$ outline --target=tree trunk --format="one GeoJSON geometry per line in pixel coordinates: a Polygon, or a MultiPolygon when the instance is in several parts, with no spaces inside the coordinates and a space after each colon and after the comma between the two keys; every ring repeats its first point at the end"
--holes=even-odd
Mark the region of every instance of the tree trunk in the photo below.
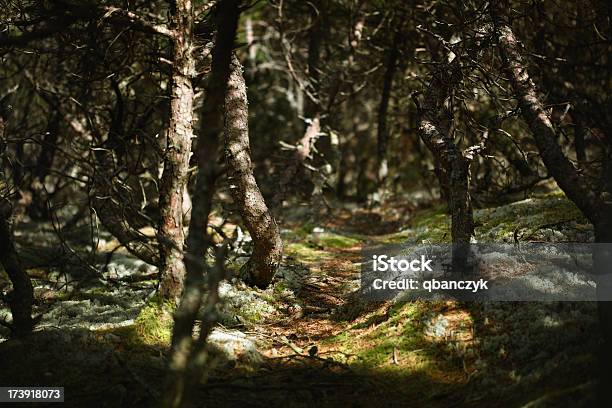
{"type": "Polygon", "coordinates": [[[167,148],[164,163],[164,168],[160,184],[160,222],[158,239],[160,248],[160,272],[159,293],[162,298],[177,304],[182,292],[185,269],[183,261],[184,234],[183,225],[183,193],[187,180],[192,138],[193,106],[194,93],[192,85],[192,78],[195,73],[195,60],[193,54],[193,10],[191,0],[175,0],[172,9],[172,22],[174,31],[172,77],[169,125],[167,131],[167,148]]]}
{"type": "Polygon", "coordinates": [[[311,12],[311,22],[309,32],[308,52],[307,59],[308,78],[311,86],[311,93],[318,100],[314,101],[309,97],[306,102],[305,115],[309,120],[320,114],[321,106],[319,91],[321,87],[320,80],[320,57],[323,38],[323,13],[325,13],[325,8],[322,0],[316,0],[309,4],[311,12]]]}
{"type": "Polygon", "coordinates": [[[34,321],[32,318],[33,288],[29,277],[23,269],[13,242],[12,234],[9,227],[8,220],[10,213],[10,204],[0,201],[0,209],[0,262],[12,283],[13,289],[9,296],[9,304],[12,315],[12,334],[17,337],[25,335],[31,332],[34,326],[34,321]]]}
{"type": "Polygon", "coordinates": [[[242,218],[254,242],[254,250],[248,262],[243,266],[242,271],[247,282],[261,288],[268,287],[281,261],[283,246],[277,224],[268,209],[254,177],[250,153],[248,126],[248,105],[246,87],[242,72],[242,66],[235,55],[232,60],[232,65],[225,102],[225,152],[231,186],[231,191],[233,198],[239,209],[242,218]]]}
{"type": "Polygon", "coordinates": [[[277,211],[282,207],[283,202],[287,197],[293,186],[293,184],[302,179],[303,173],[303,167],[306,162],[311,156],[314,144],[320,133],[320,120],[317,114],[312,120],[303,136],[300,140],[290,162],[289,162],[280,179],[277,191],[273,197],[272,202],[272,208],[277,211]]]}
{"type": "Polygon", "coordinates": [[[219,137],[223,127],[223,106],[229,75],[232,50],[239,17],[239,0],[222,0],[219,5],[216,40],[212,53],[212,69],[201,114],[201,120],[205,126],[198,137],[196,154],[198,166],[198,170],[185,256],[186,279],[181,301],[175,314],[166,390],[163,407],[175,407],[184,406],[190,403],[190,390],[201,380],[203,365],[206,361],[204,344],[209,331],[214,323],[214,304],[217,299],[217,287],[221,273],[213,273],[215,269],[209,267],[206,261],[206,253],[213,243],[207,232],[208,218],[211,210],[216,179],[218,175],[217,160],[219,137]],[[195,322],[201,308],[206,286],[208,290],[206,315],[200,330],[200,336],[195,346],[192,334],[195,322]]]}
{"type": "MultiPolygon", "coordinates": [[[[35,323],[32,317],[32,307],[34,299],[33,292],[33,288],[29,277],[22,267],[18,254],[14,245],[12,233],[8,221],[12,212],[12,207],[10,202],[3,197],[0,197],[0,261],[12,284],[13,288],[12,292],[8,296],[8,301],[12,316],[12,324],[11,328],[13,336],[17,337],[25,335],[29,333],[33,330],[35,323]]],[[[4,119],[1,115],[0,117],[0,142],[4,142],[6,129],[4,119]]],[[[7,187],[2,170],[0,168],[0,192],[7,187]]],[[[0,114],[4,112],[0,108],[0,114]]]]}
{"type": "Polygon", "coordinates": [[[569,199],[573,201],[582,212],[594,225],[604,216],[607,209],[603,202],[594,191],[590,189],[573,165],[564,155],[557,141],[557,136],[551,121],[538,96],[537,88],[531,79],[522,55],[521,47],[511,28],[504,20],[501,14],[492,6],[491,12],[504,69],[509,77],[521,111],[521,115],[529,127],[546,168],[569,199]]]}
{"type": "Polygon", "coordinates": [[[449,125],[452,119],[452,113],[446,105],[447,100],[450,96],[453,89],[461,80],[461,68],[457,59],[449,65],[445,66],[433,73],[432,80],[426,93],[420,113],[419,132],[421,138],[443,168],[439,169],[445,174],[443,178],[447,187],[446,193],[452,218],[451,233],[453,245],[453,267],[457,269],[463,269],[469,249],[470,239],[473,233],[473,218],[471,202],[469,191],[469,163],[453,140],[449,125]]]}

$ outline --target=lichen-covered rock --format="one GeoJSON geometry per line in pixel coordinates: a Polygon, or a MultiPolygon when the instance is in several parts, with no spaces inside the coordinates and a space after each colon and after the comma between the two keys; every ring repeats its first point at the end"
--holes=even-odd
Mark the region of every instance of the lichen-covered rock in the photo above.
{"type": "Polygon", "coordinates": [[[476,226],[476,235],[479,242],[512,242],[515,236],[521,241],[572,242],[593,242],[592,228],[576,206],[560,192],[555,192],[545,196],[533,197],[506,205],[492,208],[479,209],[473,212],[476,226]]]}
{"type": "Polygon", "coordinates": [[[137,291],[123,287],[112,289],[110,288],[84,292],[78,295],[75,300],[69,300],[57,301],[51,304],[51,308],[42,317],[40,326],[84,328],[94,330],[102,329],[109,324],[119,324],[127,321],[131,322],[135,319],[149,294],[148,290],[137,291]]]}
{"type": "Polygon", "coordinates": [[[228,326],[239,324],[252,324],[260,321],[267,316],[269,316],[276,312],[274,305],[270,302],[270,298],[266,296],[266,292],[253,288],[249,287],[241,282],[231,283],[223,281],[220,285],[219,290],[221,301],[219,308],[220,322],[228,326]]]}
{"type": "MultiPolygon", "coordinates": [[[[575,205],[559,191],[555,191],[546,195],[536,196],[501,206],[474,210],[475,237],[478,242],[513,242],[515,237],[521,241],[570,242],[593,242],[594,238],[593,228],[575,205]]],[[[419,244],[428,243],[432,244],[450,242],[450,217],[444,204],[436,207],[419,211],[412,217],[409,227],[395,234],[389,235],[385,241],[389,243],[406,243],[419,244]]]]}
{"type": "Polygon", "coordinates": [[[236,365],[251,367],[257,366],[263,361],[263,357],[257,348],[255,340],[243,333],[235,330],[229,331],[217,328],[212,331],[208,338],[208,343],[213,355],[221,360],[221,364],[236,365]]]}

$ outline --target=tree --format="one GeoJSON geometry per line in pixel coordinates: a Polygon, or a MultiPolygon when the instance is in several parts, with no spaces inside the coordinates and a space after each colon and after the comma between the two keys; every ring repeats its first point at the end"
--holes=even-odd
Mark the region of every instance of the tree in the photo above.
{"type": "Polygon", "coordinates": [[[245,82],[242,73],[242,65],[234,54],[232,62],[225,104],[225,153],[233,198],[238,207],[242,218],[254,242],[253,252],[249,260],[243,267],[243,271],[246,275],[246,281],[262,288],[267,287],[272,280],[282,258],[283,245],[276,221],[268,209],[253,174],[253,167],[251,159],[248,126],[248,105],[245,82]]]}
{"type": "Polygon", "coordinates": [[[214,266],[209,265],[206,258],[207,251],[212,245],[212,241],[207,232],[209,214],[211,210],[216,178],[218,174],[216,163],[220,132],[223,122],[223,99],[227,91],[233,45],[240,13],[238,0],[223,0],[218,6],[216,39],[212,53],[212,72],[202,111],[202,118],[208,126],[200,135],[197,142],[197,155],[198,169],[192,210],[187,241],[187,251],[184,259],[186,271],[185,287],[178,307],[175,313],[173,333],[166,390],[164,397],[164,406],[180,407],[190,403],[194,386],[199,383],[207,363],[206,339],[215,321],[219,282],[222,278],[222,267],[223,257],[218,257],[214,266]],[[195,321],[204,303],[199,337],[194,342],[193,331],[195,321]]]}
{"type": "Polygon", "coordinates": [[[449,64],[442,63],[439,69],[434,71],[420,109],[419,132],[422,139],[441,165],[443,183],[441,188],[448,188],[446,193],[451,214],[451,233],[453,245],[453,266],[459,268],[464,267],[473,229],[473,219],[471,201],[469,190],[469,161],[454,142],[450,126],[453,116],[449,101],[452,92],[461,80],[461,69],[459,57],[449,64]]]}
{"type": "Polygon", "coordinates": [[[184,233],[183,226],[183,195],[186,187],[193,134],[192,126],[194,93],[192,79],[195,74],[195,62],[193,38],[194,21],[192,1],[188,0],[171,1],[171,27],[173,31],[172,42],[173,51],[170,99],[170,117],[167,130],[167,147],[164,159],[164,169],[160,184],[160,220],[158,237],[160,251],[159,292],[161,297],[177,304],[182,292],[185,273],[183,258],[184,233]]]}
{"type": "MultiPolygon", "coordinates": [[[[504,70],[508,76],[522,116],[529,127],[543,161],[559,186],[591,222],[595,229],[595,241],[599,243],[612,243],[612,202],[605,198],[611,191],[597,192],[577,170],[564,154],[557,141],[557,135],[550,118],[540,99],[538,91],[529,74],[527,65],[523,57],[520,43],[504,15],[496,5],[492,4],[490,9],[495,35],[501,56],[504,70]]],[[[605,401],[608,390],[604,389],[612,379],[609,368],[612,361],[612,301],[599,301],[598,306],[600,323],[605,343],[600,362],[600,394],[601,402],[605,401]]],[[[608,271],[610,267],[609,263],[611,258],[608,247],[594,249],[594,270],[601,275],[597,282],[597,289],[600,299],[606,299],[612,291],[612,280],[608,271]]]]}
{"type": "MultiPolygon", "coordinates": [[[[22,336],[31,332],[36,322],[32,319],[33,289],[31,281],[27,274],[23,269],[13,241],[12,232],[10,228],[9,221],[11,214],[12,205],[5,195],[8,191],[9,184],[4,179],[4,172],[0,171],[0,263],[9,277],[13,287],[12,292],[8,294],[8,301],[12,315],[12,322],[10,328],[14,336],[22,336]]],[[[0,150],[0,158],[5,155],[2,146],[5,146],[5,129],[4,118],[0,116],[0,150]]],[[[3,106],[0,106],[0,110],[4,111],[3,106]]]]}
{"type": "Polygon", "coordinates": [[[388,114],[389,103],[395,74],[398,67],[398,60],[400,56],[400,48],[403,41],[403,33],[404,15],[400,15],[398,25],[395,29],[391,45],[386,57],[386,66],[383,77],[383,86],[378,111],[377,144],[377,158],[378,168],[377,175],[379,187],[381,187],[388,174],[387,152],[389,135],[388,114]]]}

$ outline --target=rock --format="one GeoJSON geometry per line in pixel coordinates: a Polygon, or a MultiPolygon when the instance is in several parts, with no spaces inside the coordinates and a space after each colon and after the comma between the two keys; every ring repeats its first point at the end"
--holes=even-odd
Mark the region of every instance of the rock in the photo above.
{"type": "Polygon", "coordinates": [[[237,322],[248,325],[260,321],[261,319],[274,313],[276,310],[273,305],[266,300],[264,296],[257,291],[240,283],[231,284],[227,282],[222,282],[219,287],[219,291],[221,299],[220,308],[220,322],[226,325],[231,325],[237,322]]]}
{"type": "Polygon", "coordinates": [[[441,314],[427,322],[426,326],[425,333],[430,336],[439,338],[447,336],[447,330],[449,323],[447,319],[441,314]]]}
{"type": "Polygon", "coordinates": [[[219,329],[218,328],[213,330],[208,339],[209,344],[215,353],[219,353],[219,357],[226,363],[233,365],[239,364],[249,366],[256,366],[263,362],[263,357],[257,349],[255,341],[242,332],[233,330],[231,331],[219,329]]]}

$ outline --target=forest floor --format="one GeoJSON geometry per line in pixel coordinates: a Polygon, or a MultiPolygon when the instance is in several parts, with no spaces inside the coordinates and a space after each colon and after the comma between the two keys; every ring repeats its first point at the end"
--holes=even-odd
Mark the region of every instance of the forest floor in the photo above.
{"type": "MultiPolygon", "coordinates": [[[[220,361],[197,397],[209,406],[275,406],[292,407],[329,406],[441,406],[590,406],[594,387],[595,352],[599,342],[595,304],[586,302],[503,302],[413,301],[368,302],[359,296],[361,252],[365,246],[401,242],[449,241],[449,221],[440,205],[423,209],[392,202],[372,211],[345,206],[315,224],[306,221],[298,212],[284,223],[285,261],[273,285],[264,291],[248,288],[237,282],[223,284],[222,322],[213,335],[220,361]]],[[[43,316],[41,329],[26,339],[0,342],[0,384],[65,385],[68,406],[151,406],[161,390],[171,327],[171,312],[150,297],[154,286],[149,268],[120,254],[105,269],[104,276],[75,291],[60,273],[44,275],[37,267],[30,270],[37,280],[37,296],[43,316]],[[137,279],[124,280],[125,276],[141,276],[137,279]]],[[[562,240],[588,242],[593,232],[575,207],[558,193],[550,193],[475,212],[477,239],[499,242],[510,240],[517,232],[527,240],[562,240]]],[[[229,267],[237,267],[244,259],[233,259],[229,267]]]]}

